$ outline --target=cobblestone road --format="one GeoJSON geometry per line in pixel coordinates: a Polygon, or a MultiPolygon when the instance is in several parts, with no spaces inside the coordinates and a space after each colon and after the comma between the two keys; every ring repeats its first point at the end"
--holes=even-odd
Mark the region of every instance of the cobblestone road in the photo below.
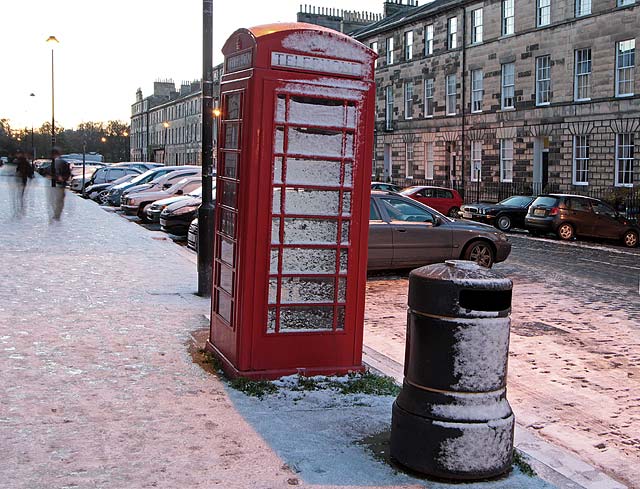
{"type": "MultiPolygon", "coordinates": [[[[640,339],[640,251],[595,243],[563,243],[550,239],[535,239],[513,234],[513,251],[508,260],[494,268],[514,279],[514,293],[509,373],[509,398],[520,424],[535,430],[542,436],[575,452],[614,477],[640,488],[640,339]]],[[[406,302],[408,279],[406,274],[370,276],[368,283],[365,335],[365,344],[401,363],[404,357],[406,302]]]]}

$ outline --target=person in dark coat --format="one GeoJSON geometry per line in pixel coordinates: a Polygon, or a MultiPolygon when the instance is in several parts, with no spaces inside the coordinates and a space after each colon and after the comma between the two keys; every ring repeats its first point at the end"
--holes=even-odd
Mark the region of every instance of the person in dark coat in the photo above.
{"type": "Polygon", "coordinates": [[[16,159],[14,160],[17,166],[16,169],[16,174],[18,175],[22,182],[23,187],[27,187],[26,186],[28,179],[33,177],[33,168],[30,162],[26,157],[22,150],[18,150],[16,159]]]}
{"type": "Polygon", "coordinates": [[[55,171],[56,182],[64,186],[71,176],[71,167],[69,163],[65,160],[61,158],[61,154],[59,149],[55,148],[52,150],[53,163],[55,171]]]}

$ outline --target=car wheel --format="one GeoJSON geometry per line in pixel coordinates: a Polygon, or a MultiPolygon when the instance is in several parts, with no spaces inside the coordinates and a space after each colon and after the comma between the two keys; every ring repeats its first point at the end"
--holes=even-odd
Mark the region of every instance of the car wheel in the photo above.
{"type": "Polygon", "coordinates": [[[493,249],[489,243],[482,241],[473,241],[466,249],[463,256],[465,260],[474,261],[479,265],[487,268],[491,268],[495,259],[493,249]]]}
{"type": "Polygon", "coordinates": [[[568,223],[563,223],[558,227],[557,232],[558,237],[563,240],[570,240],[574,238],[575,234],[575,233],[574,229],[572,225],[568,223]]]}
{"type": "Polygon", "coordinates": [[[512,225],[511,218],[505,215],[501,215],[503,216],[499,216],[496,222],[496,225],[500,230],[505,232],[510,230],[512,225]]]}
{"type": "Polygon", "coordinates": [[[628,230],[624,235],[623,238],[623,242],[626,247],[632,248],[637,246],[638,244],[639,236],[638,238],[638,233],[632,230],[628,230]]]}
{"type": "Polygon", "coordinates": [[[108,193],[110,193],[106,190],[101,192],[97,195],[97,199],[100,205],[107,205],[109,204],[108,197],[108,193]]]}
{"type": "Polygon", "coordinates": [[[447,215],[450,217],[455,218],[459,218],[459,209],[458,207],[454,207],[450,209],[447,215]]]}
{"type": "Polygon", "coordinates": [[[150,204],[150,202],[145,202],[140,204],[138,211],[137,217],[144,223],[149,223],[151,222],[148,218],[145,211],[146,206],[150,204]]]}

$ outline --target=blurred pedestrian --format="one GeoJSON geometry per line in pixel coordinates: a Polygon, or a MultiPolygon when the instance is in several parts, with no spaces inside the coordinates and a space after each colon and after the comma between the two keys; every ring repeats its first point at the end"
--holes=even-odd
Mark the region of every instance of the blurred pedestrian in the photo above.
{"type": "Polygon", "coordinates": [[[52,158],[55,171],[56,182],[64,186],[71,176],[71,168],[69,163],[65,160],[61,158],[61,151],[57,148],[52,149],[52,158]]]}
{"type": "Polygon", "coordinates": [[[22,150],[18,149],[16,153],[17,155],[16,159],[14,160],[16,164],[16,173],[21,180],[23,188],[23,192],[26,187],[28,179],[33,177],[33,168],[30,162],[27,158],[22,150]]]}

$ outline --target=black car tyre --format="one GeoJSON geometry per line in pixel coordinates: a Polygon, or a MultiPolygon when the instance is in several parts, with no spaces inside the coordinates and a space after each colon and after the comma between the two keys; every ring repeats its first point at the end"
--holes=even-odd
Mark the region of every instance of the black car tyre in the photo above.
{"type": "Polygon", "coordinates": [[[98,201],[100,205],[107,205],[109,204],[108,195],[109,191],[108,190],[104,190],[97,195],[97,201],[98,201]]]}
{"type": "Polygon", "coordinates": [[[490,244],[484,241],[475,241],[468,245],[462,257],[466,260],[473,261],[482,266],[487,268],[491,268],[495,259],[493,249],[490,244]]]}
{"type": "Polygon", "coordinates": [[[459,218],[459,208],[457,207],[453,207],[449,210],[448,215],[450,217],[455,218],[459,218]]]}
{"type": "Polygon", "coordinates": [[[575,237],[575,233],[574,229],[572,225],[568,223],[562,223],[557,230],[557,234],[560,239],[567,241],[572,239],[575,237]]]}
{"type": "Polygon", "coordinates": [[[497,218],[496,223],[497,228],[504,232],[508,231],[511,229],[512,223],[510,217],[505,215],[502,215],[497,218]]]}
{"type": "Polygon", "coordinates": [[[638,233],[632,230],[627,230],[623,236],[623,242],[626,247],[632,248],[638,246],[639,236],[638,238],[638,233]]]}

